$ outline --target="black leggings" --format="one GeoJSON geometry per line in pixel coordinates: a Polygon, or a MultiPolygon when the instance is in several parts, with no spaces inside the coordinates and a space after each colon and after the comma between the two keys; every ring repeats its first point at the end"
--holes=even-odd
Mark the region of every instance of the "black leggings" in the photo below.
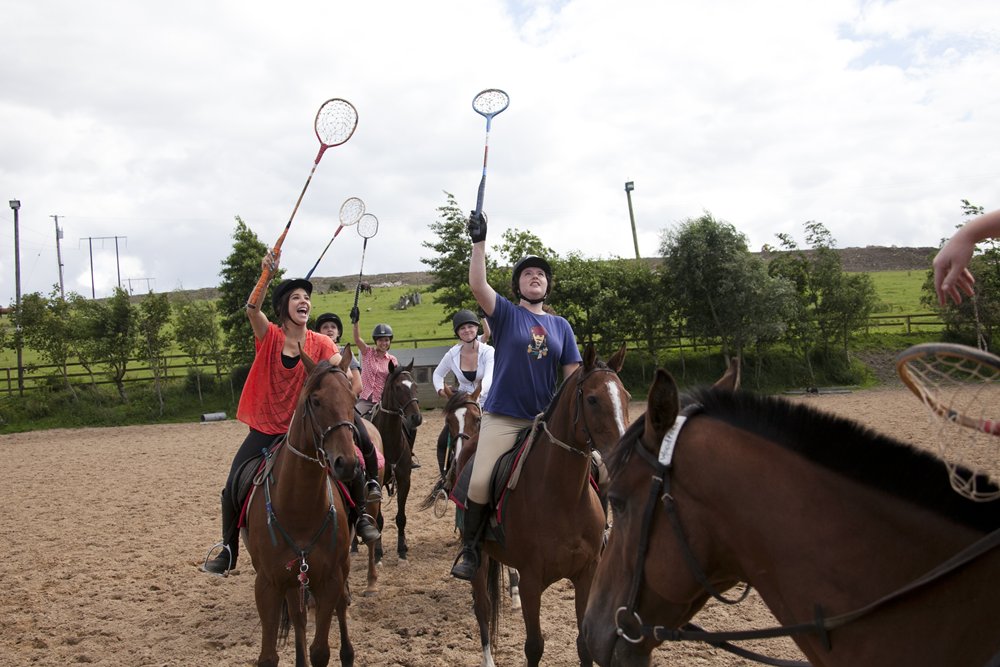
{"type": "Polygon", "coordinates": [[[446,472],[447,460],[446,461],[448,447],[450,438],[450,434],[447,425],[443,427],[443,428],[438,438],[437,445],[437,459],[441,476],[443,478],[446,472]]]}

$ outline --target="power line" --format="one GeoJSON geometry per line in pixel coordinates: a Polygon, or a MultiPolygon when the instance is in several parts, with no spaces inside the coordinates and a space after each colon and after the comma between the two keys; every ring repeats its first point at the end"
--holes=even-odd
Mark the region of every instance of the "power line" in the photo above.
{"type": "Polygon", "coordinates": [[[98,240],[102,241],[114,239],[115,243],[117,278],[117,284],[120,289],[122,282],[120,272],[119,249],[118,239],[123,239],[127,241],[127,236],[105,236],[101,237],[81,237],[81,240],[88,240],[88,244],[90,257],[90,268],[92,287],[92,298],[96,298],[96,291],[94,281],[93,256],[93,241],[98,240]]]}

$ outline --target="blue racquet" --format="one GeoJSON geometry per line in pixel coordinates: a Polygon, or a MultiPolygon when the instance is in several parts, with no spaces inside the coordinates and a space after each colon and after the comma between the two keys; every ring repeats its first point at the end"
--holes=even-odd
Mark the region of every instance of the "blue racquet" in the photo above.
{"type": "Polygon", "coordinates": [[[487,167],[489,134],[493,117],[505,110],[509,104],[509,97],[504,91],[497,89],[486,89],[477,94],[474,99],[472,105],[475,111],[486,118],[486,139],[484,149],[483,170],[478,192],[475,214],[477,217],[481,214],[485,190],[487,167]]]}

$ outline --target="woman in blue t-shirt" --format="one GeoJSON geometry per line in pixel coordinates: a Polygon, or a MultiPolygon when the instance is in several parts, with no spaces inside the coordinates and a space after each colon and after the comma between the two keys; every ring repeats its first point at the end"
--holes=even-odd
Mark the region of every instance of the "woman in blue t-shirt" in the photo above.
{"type": "Polygon", "coordinates": [[[522,258],[513,268],[511,287],[516,303],[498,294],[487,282],[485,255],[486,216],[473,214],[468,222],[468,230],[473,243],[469,272],[469,284],[476,299],[489,319],[495,350],[495,357],[492,388],[485,403],[477,451],[474,460],[464,517],[462,549],[451,571],[452,576],[471,581],[479,566],[480,557],[479,543],[488,513],[490,476],[496,460],[513,445],[517,434],[548,406],[556,390],[560,374],[565,378],[577,369],[582,359],[571,327],[565,319],[545,312],[544,303],[552,287],[552,269],[545,259],[531,255],[522,258]]]}

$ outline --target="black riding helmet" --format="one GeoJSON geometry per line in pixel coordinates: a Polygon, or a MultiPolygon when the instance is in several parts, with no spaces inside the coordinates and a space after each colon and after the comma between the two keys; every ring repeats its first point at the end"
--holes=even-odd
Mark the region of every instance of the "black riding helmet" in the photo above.
{"type": "Polygon", "coordinates": [[[344,330],[341,318],[336,313],[324,313],[319,315],[315,323],[315,330],[318,332],[324,323],[332,322],[337,326],[338,332],[336,343],[338,342],[344,330]]]}
{"type": "Polygon", "coordinates": [[[463,309],[458,311],[454,314],[452,319],[454,332],[457,336],[458,329],[465,324],[475,324],[478,328],[479,320],[475,313],[467,309],[463,309]]]}
{"type": "Polygon", "coordinates": [[[393,330],[388,324],[380,323],[374,327],[372,334],[372,339],[377,340],[378,338],[387,337],[391,340],[393,339],[393,330]]]}
{"type": "Polygon", "coordinates": [[[533,267],[542,269],[546,276],[546,292],[542,299],[538,301],[528,301],[531,303],[538,303],[545,300],[551,291],[553,278],[550,264],[543,258],[533,255],[527,255],[516,263],[513,269],[511,283],[512,291],[516,298],[520,299],[523,298],[519,290],[519,279],[521,274],[525,268],[533,267]]]}
{"type": "Polygon", "coordinates": [[[273,289],[272,296],[272,307],[276,317],[283,321],[287,316],[287,302],[288,296],[293,291],[300,288],[305,290],[307,294],[311,296],[313,286],[311,282],[302,278],[284,280],[273,289]]]}

